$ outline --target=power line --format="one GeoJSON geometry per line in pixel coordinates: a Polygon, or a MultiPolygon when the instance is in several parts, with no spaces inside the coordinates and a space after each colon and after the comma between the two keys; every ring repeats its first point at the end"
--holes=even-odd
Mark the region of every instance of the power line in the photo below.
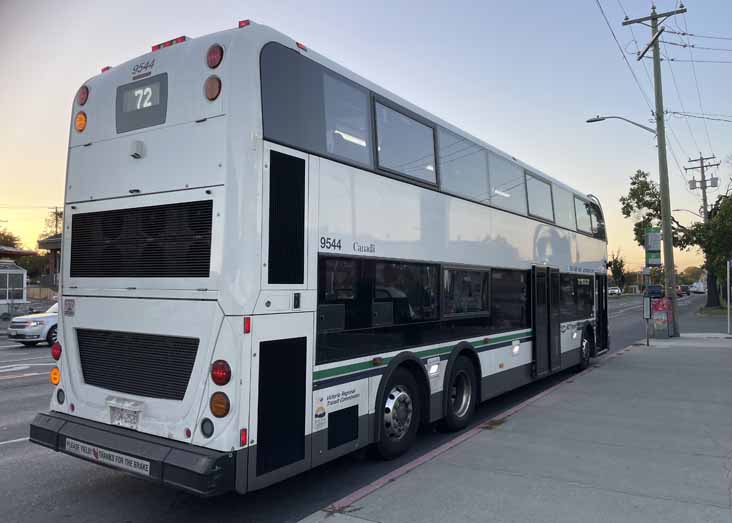
{"type": "Polygon", "coordinates": [[[636,74],[627,58],[622,46],[621,46],[605,12],[599,0],[595,0],[596,3],[608,28],[609,29],[621,55],[627,66],[650,111],[653,112],[652,105],[648,96],[640,83],[636,74]]]}
{"type": "MultiPolygon", "coordinates": [[[[732,60],[717,60],[695,59],[680,59],[671,57],[662,58],[662,61],[669,61],[683,63],[700,63],[721,64],[732,64],[732,60]]],[[[651,59],[651,57],[647,57],[645,58],[651,59]]]]}
{"type": "Polygon", "coordinates": [[[721,40],[732,41],[732,37],[720,36],[705,35],[701,35],[693,33],[690,33],[685,30],[681,31],[675,31],[667,28],[666,32],[677,35],[696,38],[721,40]]]}
{"type": "Polygon", "coordinates": [[[721,118],[717,118],[711,117],[707,115],[697,115],[689,113],[685,113],[676,111],[667,111],[668,114],[689,118],[693,118],[705,120],[710,121],[717,121],[721,122],[732,123],[732,119],[721,118]]]}
{"type": "MultiPolygon", "coordinates": [[[[632,38],[636,48],[637,55],[640,55],[641,50],[632,25],[628,26],[630,31],[632,38]]],[[[653,82],[649,71],[645,61],[641,61],[644,70],[649,84],[650,88],[653,89],[653,82]]],[[[625,16],[625,20],[629,18],[628,13],[625,9],[621,1],[622,0],[617,0],[618,5],[625,16]]]]}
{"type": "Polygon", "coordinates": [[[698,50],[723,51],[732,52],[732,48],[716,48],[712,47],[698,46],[693,44],[673,42],[664,40],[658,40],[662,43],[675,46],[686,48],[692,48],[698,50]]]}
{"type": "MultiPolygon", "coordinates": [[[[705,113],[703,105],[702,98],[696,71],[692,49],[688,48],[689,55],[691,60],[692,68],[700,110],[703,115],[705,113]]],[[[710,151],[713,155],[714,151],[711,141],[708,125],[704,120],[704,127],[710,151]]],[[[685,31],[688,32],[688,28],[686,18],[684,15],[683,20],[685,31]]]]}
{"type": "MultiPolygon", "coordinates": [[[[681,108],[685,113],[686,109],[684,107],[683,101],[674,71],[670,61],[668,63],[668,68],[671,74],[672,80],[677,96],[681,108]]],[[[690,135],[698,151],[700,148],[698,142],[694,134],[690,123],[688,119],[685,120],[690,135]]],[[[685,152],[684,156],[688,156],[685,152]]],[[[664,50],[666,50],[665,47],[664,45],[664,50]]],[[[682,150],[683,153],[683,147],[682,150]]]]}

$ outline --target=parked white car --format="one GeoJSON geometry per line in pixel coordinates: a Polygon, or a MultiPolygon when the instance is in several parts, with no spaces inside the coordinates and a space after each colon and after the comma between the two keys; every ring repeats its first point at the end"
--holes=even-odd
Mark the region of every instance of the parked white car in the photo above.
{"type": "Polygon", "coordinates": [[[618,296],[622,295],[622,290],[618,287],[608,287],[608,296],[618,296]]]}
{"type": "Polygon", "coordinates": [[[56,303],[43,313],[37,313],[16,317],[12,319],[8,330],[8,335],[9,339],[17,341],[26,346],[33,346],[40,342],[46,341],[51,346],[57,339],[58,304],[56,303]]]}

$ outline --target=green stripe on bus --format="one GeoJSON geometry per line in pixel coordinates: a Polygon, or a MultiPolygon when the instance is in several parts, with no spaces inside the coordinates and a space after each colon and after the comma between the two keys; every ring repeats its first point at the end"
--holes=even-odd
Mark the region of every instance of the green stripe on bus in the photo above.
{"type": "MultiPolygon", "coordinates": [[[[338,367],[314,372],[313,377],[315,381],[323,379],[351,373],[375,368],[372,360],[338,367]]],[[[491,336],[486,337],[490,342],[473,346],[478,349],[488,346],[526,336],[531,333],[531,329],[528,329],[507,335],[491,336]]],[[[431,349],[427,349],[420,351],[415,351],[416,356],[422,358],[441,355],[449,353],[457,345],[446,345],[431,349]]],[[[387,365],[394,357],[385,357],[383,366],[387,365]]]]}

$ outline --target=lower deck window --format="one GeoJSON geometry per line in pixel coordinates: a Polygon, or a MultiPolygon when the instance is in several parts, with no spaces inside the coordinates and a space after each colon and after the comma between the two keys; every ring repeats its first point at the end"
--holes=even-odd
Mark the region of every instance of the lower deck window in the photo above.
{"type": "Polygon", "coordinates": [[[319,259],[316,364],[324,363],[425,345],[486,335],[490,333],[529,328],[527,271],[499,270],[446,269],[441,273],[440,265],[412,262],[323,256],[319,259]]]}

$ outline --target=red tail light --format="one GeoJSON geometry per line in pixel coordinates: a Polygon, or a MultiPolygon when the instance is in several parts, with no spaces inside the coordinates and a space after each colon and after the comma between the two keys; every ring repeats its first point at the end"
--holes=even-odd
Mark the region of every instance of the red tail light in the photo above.
{"type": "Polygon", "coordinates": [[[219,66],[223,58],[224,54],[224,50],[222,46],[217,44],[215,44],[208,48],[207,57],[207,64],[209,68],[214,69],[219,66]]]}
{"type": "Polygon", "coordinates": [[[81,106],[85,105],[88,99],[89,95],[89,89],[86,85],[82,85],[84,86],[81,86],[77,94],[77,103],[81,106]]]}
{"type": "Polygon", "coordinates": [[[249,334],[251,331],[251,317],[245,317],[244,320],[244,332],[245,334],[249,334]]]}
{"type": "Polygon", "coordinates": [[[53,359],[57,361],[60,359],[62,352],[62,348],[61,344],[57,341],[52,345],[51,350],[51,355],[53,359]]]}
{"type": "Polygon", "coordinates": [[[230,381],[231,377],[231,369],[228,363],[224,360],[217,360],[212,364],[211,371],[211,378],[215,384],[221,386],[226,385],[230,381]]]}
{"type": "Polygon", "coordinates": [[[251,22],[250,20],[242,20],[238,22],[238,26],[239,28],[243,28],[249,26],[251,22]]]}
{"type": "Polygon", "coordinates": [[[247,429],[243,427],[240,431],[240,446],[246,446],[248,442],[248,438],[247,429]]]}

